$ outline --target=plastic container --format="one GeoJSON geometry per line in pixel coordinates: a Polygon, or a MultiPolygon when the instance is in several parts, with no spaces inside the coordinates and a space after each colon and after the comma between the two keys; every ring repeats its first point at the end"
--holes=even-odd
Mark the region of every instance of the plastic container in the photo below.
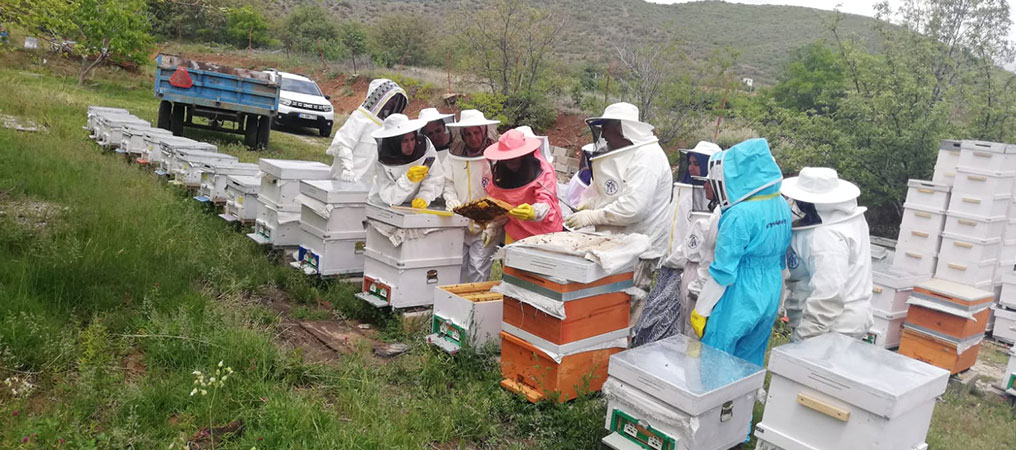
{"type": "Polygon", "coordinates": [[[940,144],[932,181],[938,183],[944,184],[952,186],[956,173],[956,169],[960,156],[961,141],[953,140],[942,140],[940,144]]]}
{"type": "Polygon", "coordinates": [[[978,193],[962,193],[956,192],[951,197],[948,211],[951,213],[957,213],[972,216],[988,217],[1003,216],[1007,215],[1009,206],[1012,201],[1012,197],[1011,192],[1007,191],[1003,193],[980,192],[978,193]]]}
{"type": "Polygon", "coordinates": [[[937,210],[943,210],[948,206],[950,194],[950,186],[945,184],[936,183],[929,181],[910,179],[908,182],[908,191],[906,199],[906,203],[912,205],[937,210]]]}
{"type": "Polygon", "coordinates": [[[938,396],[945,392],[949,376],[948,372],[846,336],[832,333],[803,341],[774,348],[770,355],[769,370],[772,375],[762,421],[755,427],[755,434],[759,439],[783,449],[848,450],[896,450],[921,448],[924,443],[938,396]]]}

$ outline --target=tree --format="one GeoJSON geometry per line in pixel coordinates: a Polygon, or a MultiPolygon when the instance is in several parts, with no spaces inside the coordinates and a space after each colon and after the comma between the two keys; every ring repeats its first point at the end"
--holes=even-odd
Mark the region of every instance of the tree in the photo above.
{"type": "Polygon", "coordinates": [[[367,32],[364,26],[358,22],[349,22],[342,28],[342,42],[349,51],[351,55],[353,66],[353,73],[357,72],[356,56],[362,54],[367,51],[367,41],[368,39],[367,32]]]}
{"type": "Polygon", "coordinates": [[[784,69],[779,82],[772,90],[773,97],[781,106],[801,111],[812,111],[819,114],[833,113],[836,104],[846,93],[845,84],[846,78],[845,67],[835,51],[823,42],[817,42],[794,50],[791,60],[784,69]]]}
{"type": "Polygon", "coordinates": [[[269,33],[269,23],[261,14],[249,6],[244,6],[237,8],[230,8],[226,14],[227,33],[232,43],[240,47],[253,48],[255,45],[260,46],[267,44],[271,41],[271,37],[269,33]]]}
{"type": "Polygon", "coordinates": [[[284,21],[282,42],[286,49],[315,54],[319,54],[328,59],[336,59],[342,56],[346,50],[341,41],[339,28],[335,24],[326,10],[318,6],[305,6],[294,9],[284,21]]]}
{"type": "Polygon", "coordinates": [[[373,25],[370,31],[371,52],[374,59],[380,66],[391,67],[397,64],[417,64],[425,61],[426,52],[433,38],[433,26],[423,17],[404,14],[386,15],[373,25]]]}
{"type": "Polygon", "coordinates": [[[149,32],[150,26],[148,19],[146,6],[144,0],[74,0],[66,11],[67,15],[58,21],[62,34],[76,41],[73,48],[83,61],[77,84],[82,85],[90,72],[99,65],[111,59],[121,59],[133,62],[142,62],[153,42],[149,32]]]}

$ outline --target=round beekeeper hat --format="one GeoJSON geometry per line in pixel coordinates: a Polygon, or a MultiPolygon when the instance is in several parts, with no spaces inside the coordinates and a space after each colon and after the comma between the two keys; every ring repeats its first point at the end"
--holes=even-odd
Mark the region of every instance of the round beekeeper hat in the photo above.
{"type": "Polygon", "coordinates": [[[500,121],[489,119],[486,118],[482,112],[474,109],[461,111],[459,121],[447,124],[448,127],[464,127],[485,126],[496,125],[500,123],[500,121]]]}
{"type": "Polygon", "coordinates": [[[711,142],[705,141],[699,141],[694,148],[690,149],[684,149],[680,151],[683,153],[694,153],[704,155],[708,157],[722,150],[717,144],[711,142]]]}
{"type": "Polygon", "coordinates": [[[541,144],[541,140],[536,138],[527,138],[520,130],[513,129],[508,131],[499,138],[497,142],[487,147],[484,152],[484,158],[495,161],[513,159],[532,153],[538,149],[541,144]]]}
{"type": "Polygon", "coordinates": [[[403,135],[413,131],[417,131],[424,127],[428,122],[424,120],[416,119],[409,119],[405,114],[392,114],[385,119],[383,123],[383,127],[373,132],[370,136],[376,139],[381,139],[403,135]]]}
{"type": "Polygon", "coordinates": [[[436,108],[425,108],[420,111],[418,118],[418,120],[422,120],[428,123],[438,120],[442,120],[448,123],[450,118],[454,122],[454,114],[450,113],[442,113],[436,108]]]}
{"type": "Polygon", "coordinates": [[[652,130],[654,126],[640,121],[638,107],[630,103],[624,102],[619,102],[607,106],[604,111],[603,115],[596,117],[586,119],[587,124],[594,125],[601,125],[604,121],[611,120],[617,120],[634,124],[640,124],[652,130]]]}
{"type": "Polygon", "coordinates": [[[834,169],[818,167],[805,167],[800,171],[799,176],[783,180],[781,189],[781,193],[792,199],[815,204],[821,204],[840,203],[857,198],[860,193],[859,188],[852,183],[838,178],[838,174],[834,169]]]}

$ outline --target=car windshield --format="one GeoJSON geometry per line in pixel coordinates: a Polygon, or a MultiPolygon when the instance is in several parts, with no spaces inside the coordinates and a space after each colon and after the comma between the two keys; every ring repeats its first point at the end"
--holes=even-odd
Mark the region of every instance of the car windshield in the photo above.
{"type": "Polygon", "coordinates": [[[322,96],[321,92],[316,84],[311,81],[306,81],[288,78],[282,78],[281,90],[294,92],[311,95],[322,96]]]}

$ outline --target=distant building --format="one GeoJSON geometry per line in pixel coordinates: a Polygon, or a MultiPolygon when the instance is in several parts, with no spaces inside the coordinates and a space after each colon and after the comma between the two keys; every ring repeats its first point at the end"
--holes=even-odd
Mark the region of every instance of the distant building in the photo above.
{"type": "Polygon", "coordinates": [[[754,87],[753,86],[754,81],[752,78],[744,77],[741,81],[743,85],[744,85],[750,89],[754,87]]]}

